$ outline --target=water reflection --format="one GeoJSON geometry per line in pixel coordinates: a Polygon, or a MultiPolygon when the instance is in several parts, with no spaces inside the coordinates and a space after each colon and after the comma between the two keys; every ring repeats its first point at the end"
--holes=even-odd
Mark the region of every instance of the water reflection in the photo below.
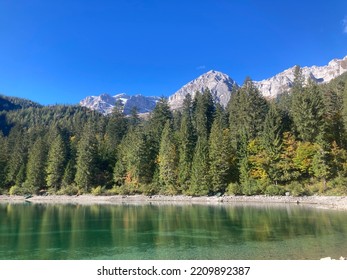
{"type": "Polygon", "coordinates": [[[193,205],[95,205],[88,206],[57,204],[53,205],[35,204],[0,204],[0,259],[315,259],[326,256],[338,257],[347,253],[347,212],[322,210],[294,205],[280,206],[218,205],[211,206],[193,205]]]}

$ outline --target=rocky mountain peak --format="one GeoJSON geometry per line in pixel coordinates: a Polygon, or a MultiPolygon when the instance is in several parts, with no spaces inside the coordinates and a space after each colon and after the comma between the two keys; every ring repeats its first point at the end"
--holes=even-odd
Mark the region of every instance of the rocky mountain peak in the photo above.
{"type": "Polygon", "coordinates": [[[211,92],[215,102],[218,102],[224,106],[226,106],[230,98],[230,94],[234,86],[237,86],[236,82],[232,80],[229,76],[221,72],[213,70],[210,70],[185,85],[175,93],[169,97],[169,104],[172,110],[178,109],[182,107],[184,98],[188,93],[192,95],[192,98],[194,98],[196,91],[203,92],[208,88],[211,92]]]}
{"type": "Polygon", "coordinates": [[[151,112],[155,107],[156,103],[159,99],[159,97],[149,97],[139,94],[131,96],[125,93],[115,94],[117,95],[112,96],[106,93],[96,96],[89,96],[84,99],[80,101],[80,105],[97,111],[105,115],[110,114],[112,111],[116,103],[120,101],[123,105],[123,110],[124,114],[129,115],[135,106],[137,110],[140,114],[151,112]]]}
{"type": "MultiPolygon", "coordinates": [[[[347,71],[347,55],[342,59],[334,59],[329,62],[328,65],[320,66],[302,67],[302,73],[306,80],[306,81],[310,78],[319,84],[328,82],[342,74],[347,71]]],[[[288,91],[291,87],[293,83],[294,79],[294,72],[295,66],[294,66],[268,79],[260,81],[254,83],[263,95],[268,98],[272,98],[276,97],[280,93],[288,91]]]]}

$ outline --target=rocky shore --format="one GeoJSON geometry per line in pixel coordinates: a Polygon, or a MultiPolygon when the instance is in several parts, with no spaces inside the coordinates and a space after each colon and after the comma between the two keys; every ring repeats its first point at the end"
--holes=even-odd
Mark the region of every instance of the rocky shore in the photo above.
{"type": "Polygon", "coordinates": [[[262,195],[256,196],[219,196],[221,197],[211,196],[196,197],[188,196],[170,196],[156,195],[150,196],[138,195],[124,196],[126,195],[110,196],[99,196],[87,195],[73,196],[61,195],[35,196],[28,198],[21,196],[16,196],[0,195],[0,202],[11,203],[19,203],[27,201],[33,203],[63,203],[86,204],[108,204],[131,203],[135,204],[146,203],[154,203],[158,204],[162,203],[177,204],[222,204],[243,203],[266,204],[291,204],[308,205],[321,208],[338,209],[347,210],[347,196],[305,196],[301,197],[287,196],[266,196],[262,195]]]}

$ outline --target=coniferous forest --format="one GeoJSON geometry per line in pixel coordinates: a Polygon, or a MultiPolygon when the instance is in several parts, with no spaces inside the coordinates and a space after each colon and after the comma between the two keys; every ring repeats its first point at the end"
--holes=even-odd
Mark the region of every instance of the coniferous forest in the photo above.
{"type": "Polygon", "coordinates": [[[347,195],[347,75],[343,75],[325,85],[318,85],[311,81],[305,82],[298,66],[291,91],[280,94],[276,99],[266,100],[254,86],[250,79],[246,79],[242,87],[233,90],[230,101],[226,108],[214,103],[210,91],[194,93],[195,97],[187,95],[182,110],[171,112],[166,99],[162,98],[148,118],[140,118],[135,107],[130,116],[125,116],[120,105],[115,106],[113,114],[105,116],[78,106],[43,106],[23,99],[0,97],[0,194],[38,194],[44,190],[51,194],[74,194],[91,193],[97,195],[125,194],[208,195],[224,194],[245,195],[265,194],[270,195],[284,195],[287,191],[294,195],[347,195]]]}

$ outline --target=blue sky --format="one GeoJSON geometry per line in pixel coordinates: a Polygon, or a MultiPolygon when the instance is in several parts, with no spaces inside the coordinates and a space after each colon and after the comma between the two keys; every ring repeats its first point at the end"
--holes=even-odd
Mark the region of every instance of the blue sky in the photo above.
{"type": "Polygon", "coordinates": [[[341,58],[347,55],[347,1],[298,1],[202,0],[198,1],[192,0],[94,0],[0,0],[0,94],[27,98],[43,104],[75,104],[88,95],[97,95],[105,92],[111,94],[121,93],[168,96],[199,75],[212,69],[226,73],[240,84],[247,75],[256,80],[268,78],[296,64],[303,66],[324,65],[334,58],[341,58]]]}

